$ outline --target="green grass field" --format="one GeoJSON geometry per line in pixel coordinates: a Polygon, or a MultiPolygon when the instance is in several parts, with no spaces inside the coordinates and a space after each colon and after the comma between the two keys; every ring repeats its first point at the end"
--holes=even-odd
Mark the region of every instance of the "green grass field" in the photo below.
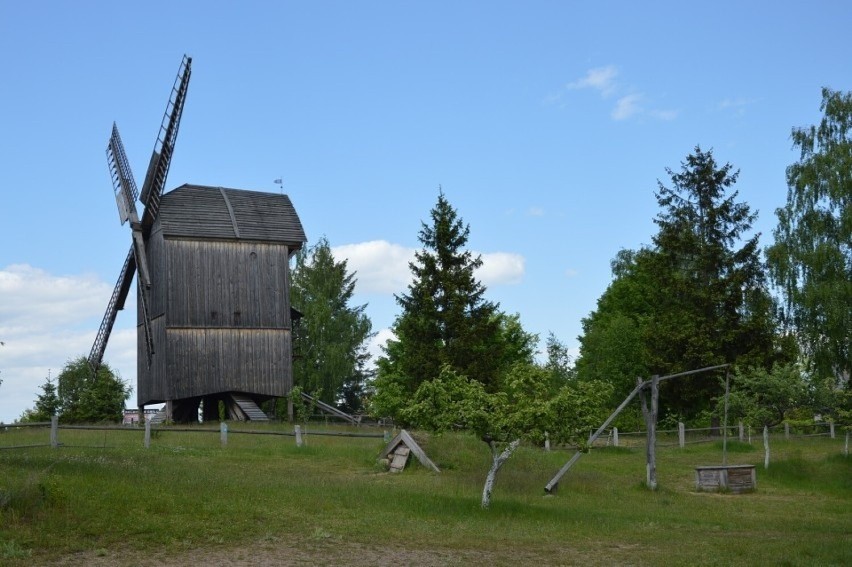
{"type": "MultiPolygon", "coordinates": [[[[772,463],[764,471],[762,444],[729,443],[728,462],[757,464],[758,491],[743,495],[697,493],[694,489],[694,466],[721,463],[721,443],[658,448],[658,491],[646,490],[643,447],[593,449],[563,478],[556,496],[545,496],[543,488],[572,452],[522,446],[500,472],[490,510],[481,510],[478,503],[490,456],[484,443],[466,435],[417,436],[443,473],[431,473],[412,460],[403,474],[387,474],[376,463],[383,439],[307,436],[307,445],[298,449],[292,437],[234,434],[242,426],[233,424],[227,447],[221,448],[218,433],[158,432],[147,450],[142,445],[142,431],[60,431],[61,448],[0,449],[0,564],[229,564],[442,564],[727,565],[852,565],[852,458],[843,456],[843,440],[820,437],[772,440],[772,463]]],[[[0,432],[0,447],[47,442],[47,429],[0,432]]]]}

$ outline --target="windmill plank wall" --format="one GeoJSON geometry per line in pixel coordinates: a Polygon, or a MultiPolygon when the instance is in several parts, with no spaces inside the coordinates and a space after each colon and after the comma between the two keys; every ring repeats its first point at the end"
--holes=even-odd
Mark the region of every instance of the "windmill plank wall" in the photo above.
{"type": "Polygon", "coordinates": [[[193,241],[167,239],[165,247],[166,264],[168,268],[167,298],[169,327],[211,327],[215,328],[242,327],[278,328],[289,325],[289,301],[286,287],[288,271],[289,248],[278,244],[238,241],[193,241]]]}
{"type": "Polygon", "coordinates": [[[244,392],[265,396],[285,396],[292,386],[292,373],[289,367],[291,340],[290,330],[256,329],[213,329],[184,328],[167,330],[169,349],[166,360],[166,374],[172,378],[170,386],[171,400],[231,391],[244,392]]]}
{"type": "Polygon", "coordinates": [[[304,234],[287,196],[225,189],[185,186],[163,196],[160,215],[146,243],[153,274],[149,303],[156,353],[152,367],[147,368],[144,339],[139,339],[139,374],[138,399],[139,405],[229,392],[242,392],[264,397],[286,395],[292,386],[292,345],[289,294],[289,257],[303,244],[304,234]]]}

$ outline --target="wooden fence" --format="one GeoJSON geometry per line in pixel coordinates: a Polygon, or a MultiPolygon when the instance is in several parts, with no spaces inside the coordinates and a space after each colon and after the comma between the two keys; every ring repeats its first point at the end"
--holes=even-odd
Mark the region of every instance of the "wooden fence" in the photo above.
{"type": "Polygon", "coordinates": [[[52,421],[28,424],[0,424],[0,433],[23,429],[38,429],[47,431],[44,436],[27,435],[27,443],[3,443],[0,435],[0,450],[46,447],[59,448],[64,446],[62,431],[80,431],[113,433],[121,435],[140,435],[144,448],[151,448],[152,438],[157,439],[161,433],[182,433],[205,434],[213,436],[218,434],[221,447],[227,447],[229,438],[235,436],[261,436],[292,437],[298,447],[304,445],[309,436],[346,438],[371,438],[388,440],[392,437],[389,431],[370,433],[361,431],[357,432],[310,429],[304,424],[295,424],[292,430],[270,429],[245,429],[229,427],[229,423],[221,422],[217,428],[205,427],[189,427],[153,425],[147,420],[142,428],[138,425],[61,425],[55,416],[52,421]]]}

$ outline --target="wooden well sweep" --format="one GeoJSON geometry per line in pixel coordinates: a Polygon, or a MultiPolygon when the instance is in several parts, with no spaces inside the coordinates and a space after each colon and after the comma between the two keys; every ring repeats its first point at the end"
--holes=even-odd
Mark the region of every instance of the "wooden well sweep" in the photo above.
{"type": "Polygon", "coordinates": [[[730,389],[730,374],[726,371],[725,390],[725,399],[723,425],[723,465],[696,466],[696,490],[701,491],[726,491],[736,494],[751,492],[756,489],[756,475],[755,466],[750,464],[732,465],[727,465],[727,438],[728,404],[730,389]]]}

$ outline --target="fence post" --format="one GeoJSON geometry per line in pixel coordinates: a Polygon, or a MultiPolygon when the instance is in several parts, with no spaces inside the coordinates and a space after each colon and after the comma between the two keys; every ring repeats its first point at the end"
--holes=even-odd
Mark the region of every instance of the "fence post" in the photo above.
{"type": "Polygon", "coordinates": [[[769,468],[770,453],[769,440],[769,433],[768,426],[764,426],[763,435],[765,454],[764,465],[765,469],[769,468]]]}
{"type": "Polygon", "coordinates": [[[789,440],[789,422],[784,421],[784,430],[785,440],[789,440]]]}
{"type": "Polygon", "coordinates": [[[550,451],[550,442],[549,435],[547,431],[546,430],[544,434],[545,436],[545,441],[544,443],[545,451],[550,451]]]}
{"type": "Polygon", "coordinates": [[[845,445],[844,452],[845,456],[849,456],[849,444],[850,432],[847,428],[845,439],[845,445]]]}
{"type": "Polygon", "coordinates": [[[59,445],[58,438],[58,416],[54,414],[51,419],[50,444],[52,448],[56,449],[59,445]]]}
{"type": "MultiPolygon", "coordinates": [[[[618,429],[617,427],[613,427],[613,446],[618,447],[619,447],[619,436],[618,429]]],[[[847,438],[848,440],[848,436],[847,434],[847,438]]]]}
{"type": "Polygon", "coordinates": [[[150,419],[146,419],[145,422],[144,442],[144,446],[146,449],[150,448],[151,428],[151,424],[150,419]]]}
{"type": "Polygon", "coordinates": [[[385,429],[383,433],[383,439],[384,443],[389,443],[391,440],[391,435],[389,431],[385,429]]]}
{"type": "Polygon", "coordinates": [[[295,425],[295,435],[296,443],[297,447],[302,447],[303,443],[302,434],[300,425],[296,424],[298,425],[295,425]]]}
{"type": "Polygon", "coordinates": [[[831,439],[835,439],[835,425],[833,420],[829,420],[830,437],[831,439]]]}
{"type": "Polygon", "coordinates": [[[644,392],[641,399],[642,411],[645,420],[647,432],[646,451],[646,484],[650,490],[657,490],[656,461],[656,430],[658,411],[658,383],[659,379],[658,375],[654,375],[651,379],[650,391],[647,396],[644,392]]]}
{"type": "Polygon", "coordinates": [[[220,422],[220,439],[222,447],[227,447],[227,440],[228,428],[227,423],[223,421],[224,422],[220,422]]]}
{"type": "Polygon", "coordinates": [[[744,426],[742,421],[740,419],[738,427],[739,440],[740,442],[744,442],[745,438],[744,433],[744,426]]]}
{"type": "Polygon", "coordinates": [[[680,448],[685,448],[685,426],[683,422],[678,422],[678,439],[680,448]]]}

